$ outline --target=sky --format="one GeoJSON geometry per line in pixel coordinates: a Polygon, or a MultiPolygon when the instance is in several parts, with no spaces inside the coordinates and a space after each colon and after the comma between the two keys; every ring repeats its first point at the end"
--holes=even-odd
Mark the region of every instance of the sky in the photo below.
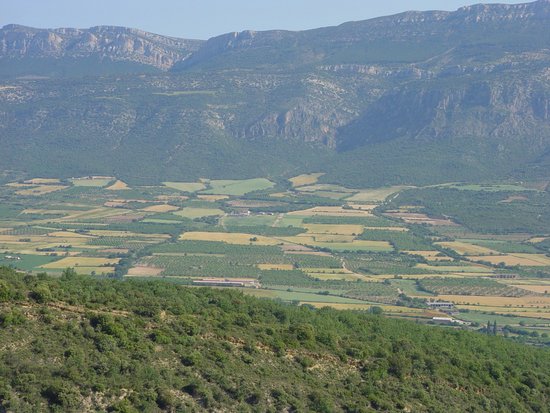
{"type": "MultiPolygon", "coordinates": [[[[0,26],[12,23],[41,28],[75,27],[84,28],[100,25],[113,25],[137,28],[159,34],[183,38],[204,39],[228,32],[247,30],[263,30],[274,29],[301,30],[336,25],[348,21],[365,19],[398,13],[409,10],[454,10],[465,5],[482,2],[479,0],[267,0],[0,0],[0,26]]],[[[529,0],[505,0],[495,1],[485,0],[484,3],[521,3],[529,0]]]]}

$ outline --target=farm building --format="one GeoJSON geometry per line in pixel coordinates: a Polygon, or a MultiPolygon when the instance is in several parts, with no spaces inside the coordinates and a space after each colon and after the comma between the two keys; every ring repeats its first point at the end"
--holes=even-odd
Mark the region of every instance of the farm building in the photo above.
{"type": "Polygon", "coordinates": [[[454,308],[454,303],[450,302],[436,301],[428,301],[426,304],[431,308],[441,309],[445,309],[450,310],[454,308]]]}

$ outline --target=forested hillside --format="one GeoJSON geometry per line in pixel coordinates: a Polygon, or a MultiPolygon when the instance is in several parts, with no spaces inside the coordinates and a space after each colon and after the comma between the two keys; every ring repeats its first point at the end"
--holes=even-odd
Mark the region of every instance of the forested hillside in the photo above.
{"type": "Polygon", "coordinates": [[[250,298],[236,291],[187,288],[165,283],[126,282],[79,277],[67,270],[61,278],[24,276],[3,267],[0,271],[0,410],[22,412],[52,411],[75,412],[105,410],[114,412],[161,411],[286,411],[353,412],[384,411],[444,412],[547,412],[550,404],[550,355],[548,351],[521,346],[499,338],[460,331],[421,326],[411,322],[388,319],[381,316],[325,309],[317,310],[250,298]]]}
{"type": "Polygon", "coordinates": [[[465,7],[453,12],[413,12],[300,32],[280,31],[228,33],[203,42],[171,38],[132,29],[108,27],[44,30],[8,25],[0,30],[0,144],[5,155],[0,161],[0,168],[21,177],[43,175],[62,177],[92,174],[115,175],[135,184],[195,178],[248,178],[263,175],[288,177],[305,172],[326,171],[324,180],[361,187],[394,184],[418,184],[499,179],[547,178],[550,149],[550,100],[549,47],[550,2],[541,0],[530,3],[511,5],[482,5],[465,7]]]}

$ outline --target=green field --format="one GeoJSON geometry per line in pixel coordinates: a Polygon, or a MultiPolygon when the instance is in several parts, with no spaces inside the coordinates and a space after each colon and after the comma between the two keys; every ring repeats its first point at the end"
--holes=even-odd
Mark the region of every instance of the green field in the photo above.
{"type": "Polygon", "coordinates": [[[203,183],[199,182],[163,182],[163,183],[166,187],[178,190],[184,192],[194,193],[203,189],[207,187],[203,183]]]}
{"type": "Polygon", "coordinates": [[[11,267],[21,270],[26,271],[41,271],[40,266],[46,264],[51,263],[55,261],[60,259],[62,257],[57,257],[37,255],[17,254],[15,255],[21,259],[19,260],[7,259],[5,254],[0,254],[0,266],[4,266],[11,267]]]}
{"type": "Polygon", "coordinates": [[[197,218],[212,216],[220,216],[225,214],[225,212],[219,209],[213,208],[202,208],[186,207],[181,210],[174,213],[176,215],[183,217],[192,219],[197,218]]]}
{"type": "Polygon", "coordinates": [[[208,182],[210,189],[201,192],[205,194],[215,194],[235,196],[241,196],[251,192],[268,189],[274,186],[274,183],[264,178],[256,178],[258,179],[236,180],[212,180],[208,182]]]}

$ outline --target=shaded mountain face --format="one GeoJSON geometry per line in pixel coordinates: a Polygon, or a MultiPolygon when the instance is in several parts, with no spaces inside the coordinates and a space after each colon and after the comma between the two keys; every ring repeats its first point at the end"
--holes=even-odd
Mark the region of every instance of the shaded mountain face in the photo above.
{"type": "Polygon", "coordinates": [[[72,29],[40,30],[7,25],[0,32],[0,75],[5,75],[0,88],[0,141],[8,156],[2,159],[1,168],[25,172],[70,175],[78,173],[115,173],[132,181],[210,177],[282,175],[311,170],[327,171],[326,179],[354,185],[437,182],[444,180],[549,177],[550,126],[550,0],[516,5],[477,5],[450,12],[414,12],[301,32],[278,31],[229,33],[203,42],[168,38],[131,29],[104,27],[81,30],[72,29]],[[60,155],[68,161],[54,162],[60,155]],[[29,79],[29,73],[44,77],[29,79]]]}

